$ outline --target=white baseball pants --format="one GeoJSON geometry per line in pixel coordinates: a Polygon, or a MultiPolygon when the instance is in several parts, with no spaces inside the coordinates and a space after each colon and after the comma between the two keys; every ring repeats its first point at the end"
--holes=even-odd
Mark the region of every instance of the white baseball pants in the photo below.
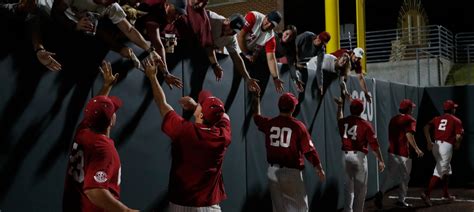
{"type": "Polygon", "coordinates": [[[303,178],[301,170],[290,168],[283,167],[281,168],[277,165],[272,166],[270,165],[267,171],[267,176],[269,180],[269,185],[272,201],[273,212],[308,212],[308,200],[307,195],[305,189],[303,178]]]}
{"type": "Polygon", "coordinates": [[[344,206],[344,212],[350,212],[354,211],[357,212],[364,212],[364,204],[367,191],[368,167],[367,162],[367,158],[365,153],[358,151],[348,151],[343,153],[346,175],[344,189],[345,193],[344,194],[345,199],[344,206]]]}
{"type": "Polygon", "coordinates": [[[385,177],[379,189],[383,192],[385,192],[390,188],[386,188],[389,186],[388,181],[393,180],[399,185],[398,194],[398,202],[404,202],[407,194],[408,188],[408,184],[410,180],[410,176],[412,165],[412,159],[398,155],[390,153],[389,156],[386,170],[385,171],[385,177]]]}
{"type": "Polygon", "coordinates": [[[219,205],[215,205],[204,207],[195,207],[183,206],[175,204],[171,202],[169,204],[169,212],[221,212],[221,209],[219,205]]]}
{"type": "Polygon", "coordinates": [[[453,145],[447,142],[436,140],[433,146],[432,152],[434,157],[436,161],[436,164],[433,175],[442,178],[444,174],[445,175],[451,175],[452,173],[450,162],[452,158],[453,150],[453,145]]]}

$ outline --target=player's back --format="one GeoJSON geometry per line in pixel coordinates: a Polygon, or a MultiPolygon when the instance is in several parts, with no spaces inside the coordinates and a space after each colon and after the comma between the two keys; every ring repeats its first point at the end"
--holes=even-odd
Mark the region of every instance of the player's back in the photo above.
{"type": "Polygon", "coordinates": [[[286,167],[300,169],[304,168],[304,160],[302,156],[301,143],[303,133],[306,129],[305,125],[300,121],[293,117],[279,116],[271,119],[256,115],[254,118],[255,122],[259,128],[265,135],[265,144],[267,152],[267,161],[271,164],[277,164],[286,167]]]}
{"type": "Polygon", "coordinates": [[[367,121],[358,116],[352,116],[352,115],[342,119],[338,120],[339,132],[342,139],[342,151],[359,151],[363,152],[367,154],[368,151],[367,146],[371,138],[373,132],[371,124],[367,121]]]}
{"type": "Polygon", "coordinates": [[[431,123],[434,128],[434,139],[437,140],[448,142],[454,145],[455,141],[456,134],[462,134],[463,130],[462,127],[461,122],[458,118],[451,114],[447,113],[440,116],[434,118],[431,123]]]}

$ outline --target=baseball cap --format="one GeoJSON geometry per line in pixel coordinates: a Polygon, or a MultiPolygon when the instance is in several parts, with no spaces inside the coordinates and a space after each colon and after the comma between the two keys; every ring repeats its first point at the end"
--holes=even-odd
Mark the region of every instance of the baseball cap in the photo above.
{"type": "Polygon", "coordinates": [[[242,15],[238,13],[234,14],[232,14],[229,18],[231,28],[232,28],[235,33],[239,33],[240,31],[246,23],[246,21],[242,15]]]}
{"type": "Polygon", "coordinates": [[[114,113],[122,106],[122,101],[117,97],[113,96],[107,97],[109,96],[97,96],[88,101],[84,111],[84,118],[89,125],[93,127],[101,127],[99,128],[105,127],[109,125],[114,113]]]}
{"type": "Polygon", "coordinates": [[[324,31],[322,32],[318,35],[318,36],[320,40],[326,44],[330,41],[331,37],[329,33],[325,31],[324,31]]]}
{"type": "Polygon", "coordinates": [[[274,26],[275,27],[279,24],[282,18],[282,14],[281,16],[280,12],[276,11],[273,11],[267,14],[268,21],[270,21],[274,26]]]}
{"type": "Polygon", "coordinates": [[[220,99],[214,96],[213,97],[211,92],[207,90],[203,90],[199,93],[198,100],[199,104],[200,104],[202,109],[201,111],[203,114],[203,119],[211,125],[213,125],[217,122],[222,118],[225,111],[224,104],[220,99]]]}
{"type": "Polygon", "coordinates": [[[360,115],[362,112],[364,108],[364,106],[362,100],[358,99],[356,99],[354,98],[351,102],[350,107],[350,111],[352,115],[360,115]]]}
{"type": "Polygon", "coordinates": [[[359,47],[358,47],[353,50],[353,51],[356,57],[360,58],[361,59],[362,59],[365,53],[363,49],[359,47]]]}
{"type": "Polygon", "coordinates": [[[173,4],[177,12],[181,14],[187,14],[186,9],[186,0],[166,0],[169,2],[167,3],[173,4]]]}
{"type": "Polygon", "coordinates": [[[458,103],[457,105],[454,101],[450,100],[446,100],[443,104],[443,109],[446,110],[451,110],[458,107],[458,103]]]}
{"type": "Polygon", "coordinates": [[[400,104],[399,109],[403,110],[416,107],[416,103],[415,105],[410,99],[405,99],[401,101],[400,104]]]}
{"type": "Polygon", "coordinates": [[[283,94],[282,95],[279,99],[278,104],[279,109],[282,110],[287,111],[293,109],[298,103],[298,99],[291,93],[287,92],[283,94]]]}

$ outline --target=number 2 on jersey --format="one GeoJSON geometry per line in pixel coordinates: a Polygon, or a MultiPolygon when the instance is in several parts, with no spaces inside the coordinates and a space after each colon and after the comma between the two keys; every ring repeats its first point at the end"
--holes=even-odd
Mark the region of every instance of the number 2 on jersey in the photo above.
{"type": "Polygon", "coordinates": [[[281,128],[277,127],[272,127],[270,130],[270,145],[276,147],[285,147],[285,148],[289,147],[291,139],[292,130],[289,128],[285,127],[281,128]]]}
{"type": "Polygon", "coordinates": [[[445,131],[446,130],[447,120],[448,119],[441,119],[438,129],[438,130],[445,131]]]}
{"type": "Polygon", "coordinates": [[[352,141],[353,140],[357,140],[357,125],[353,125],[349,130],[348,128],[349,126],[346,122],[344,125],[344,133],[343,138],[348,138],[348,135],[351,136],[352,141]]]}

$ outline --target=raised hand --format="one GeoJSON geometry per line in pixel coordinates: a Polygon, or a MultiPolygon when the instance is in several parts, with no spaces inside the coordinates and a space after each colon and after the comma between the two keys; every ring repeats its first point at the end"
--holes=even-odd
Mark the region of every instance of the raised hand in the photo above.
{"type": "Polygon", "coordinates": [[[45,66],[51,71],[57,71],[61,70],[62,67],[61,64],[52,57],[53,55],[54,57],[55,53],[50,52],[43,49],[38,51],[37,50],[36,56],[40,63],[45,66]]]}
{"type": "Polygon", "coordinates": [[[155,63],[152,59],[147,58],[147,59],[144,60],[143,63],[145,71],[145,75],[149,78],[151,78],[156,77],[157,71],[157,67],[155,63]]]}
{"type": "Polygon", "coordinates": [[[111,66],[110,62],[104,60],[101,65],[100,70],[104,79],[104,84],[109,86],[114,85],[117,81],[119,74],[117,73],[114,75],[113,75],[111,66]]]}

